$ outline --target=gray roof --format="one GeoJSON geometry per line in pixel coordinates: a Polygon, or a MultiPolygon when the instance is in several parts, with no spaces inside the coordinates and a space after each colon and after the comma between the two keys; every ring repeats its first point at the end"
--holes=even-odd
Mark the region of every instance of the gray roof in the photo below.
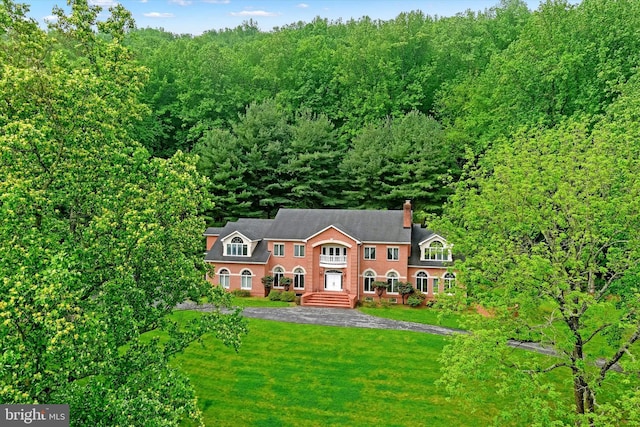
{"type": "Polygon", "coordinates": [[[223,229],[223,227],[208,227],[204,233],[203,235],[206,236],[213,236],[220,235],[223,229]]]}
{"type": "Polygon", "coordinates": [[[403,221],[404,215],[402,210],[354,210],[332,209],[280,209],[267,236],[268,239],[299,240],[307,239],[330,226],[334,226],[350,236],[362,242],[410,243],[411,238],[411,228],[403,228],[403,221]]]}
{"type": "Polygon", "coordinates": [[[208,251],[205,257],[205,261],[243,262],[250,263],[266,263],[270,254],[267,250],[267,245],[263,238],[273,223],[273,220],[259,219],[246,219],[242,218],[235,222],[229,222],[223,227],[219,233],[220,237],[208,251]],[[258,244],[254,249],[251,257],[235,256],[223,256],[223,248],[222,239],[237,231],[253,241],[259,240],[258,244]]]}

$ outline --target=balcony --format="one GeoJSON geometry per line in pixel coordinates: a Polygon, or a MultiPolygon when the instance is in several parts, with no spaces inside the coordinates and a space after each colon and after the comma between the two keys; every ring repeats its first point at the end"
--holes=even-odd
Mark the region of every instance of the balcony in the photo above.
{"type": "Polygon", "coordinates": [[[343,268],[347,266],[347,255],[320,255],[320,267],[325,267],[332,268],[330,267],[339,268],[343,268]]]}

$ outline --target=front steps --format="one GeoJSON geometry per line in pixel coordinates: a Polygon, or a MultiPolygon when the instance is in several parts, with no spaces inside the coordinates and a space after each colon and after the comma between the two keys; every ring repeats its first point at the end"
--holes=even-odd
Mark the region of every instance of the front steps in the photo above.
{"type": "Polygon", "coordinates": [[[301,306],[310,306],[332,308],[355,308],[356,303],[357,303],[355,295],[351,295],[340,292],[317,292],[313,293],[305,293],[301,298],[301,306]]]}

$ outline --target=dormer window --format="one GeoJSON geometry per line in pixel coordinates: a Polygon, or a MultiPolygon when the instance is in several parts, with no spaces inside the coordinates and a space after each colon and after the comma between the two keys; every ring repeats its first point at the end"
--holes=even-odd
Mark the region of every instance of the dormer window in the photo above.
{"type": "Polygon", "coordinates": [[[430,242],[427,246],[423,247],[423,255],[422,259],[425,260],[446,261],[450,260],[449,250],[440,240],[435,240],[430,242]]]}
{"type": "Polygon", "coordinates": [[[226,244],[226,256],[248,256],[248,245],[244,242],[242,238],[238,237],[234,237],[231,242],[226,244]]]}

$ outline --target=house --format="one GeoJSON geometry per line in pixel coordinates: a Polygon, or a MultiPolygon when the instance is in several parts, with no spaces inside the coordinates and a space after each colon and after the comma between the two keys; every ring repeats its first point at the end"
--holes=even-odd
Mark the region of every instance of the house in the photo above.
{"type": "Polygon", "coordinates": [[[242,289],[250,291],[252,296],[264,296],[264,288],[261,280],[265,275],[274,277],[273,289],[283,289],[281,278],[286,277],[293,279],[291,289],[301,297],[301,305],[354,307],[358,301],[365,301],[377,296],[373,285],[373,281],[386,281],[390,287],[382,296],[392,302],[401,302],[401,296],[398,292],[398,282],[408,282],[432,299],[439,293],[445,293],[454,286],[455,274],[447,269],[452,260],[451,249],[443,237],[412,222],[411,201],[406,201],[401,210],[287,209],[280,209],[274,219],[242,219],[228,223],[223,227],[212,227],[205,230],[206,246],[205,262],[213,264],[215,276],[208,276],[208,280],[229,290],[242,289]]]}

